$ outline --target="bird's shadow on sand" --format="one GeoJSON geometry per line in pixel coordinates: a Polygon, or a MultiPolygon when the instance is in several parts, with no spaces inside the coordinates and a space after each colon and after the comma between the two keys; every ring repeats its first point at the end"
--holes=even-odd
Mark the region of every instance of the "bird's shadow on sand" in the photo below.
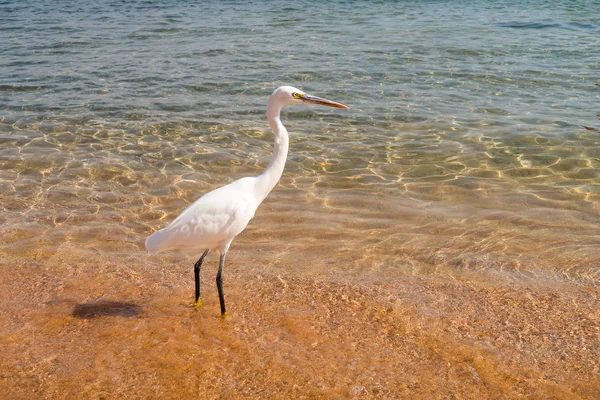
{"type": "Polygon", "coordinates": [[[91,319],[99,317],[112,316],[120,316],[129,318],[138,316],[141,311],[141,307],[133,303],[120,302],[116,301],[98,301],[87,303],[77,304],[73,307],[72,314],[73,317],[81,319],[91,319]]]}

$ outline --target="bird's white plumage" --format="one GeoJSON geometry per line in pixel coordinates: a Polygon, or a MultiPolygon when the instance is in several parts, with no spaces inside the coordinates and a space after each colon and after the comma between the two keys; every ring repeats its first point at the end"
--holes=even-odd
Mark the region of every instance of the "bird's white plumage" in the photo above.
{"type": "Polygon", "coordinates": [[[168,226],[156,232],[146,240],[146,249],[153,254],[169,250],[198,250],[215,249],[222,253],[226,252],[233,238],[243,231],[253,217],[259,203],[255,196],[256,178],[247,177],[207,193],[188,207],[168,226]]]}

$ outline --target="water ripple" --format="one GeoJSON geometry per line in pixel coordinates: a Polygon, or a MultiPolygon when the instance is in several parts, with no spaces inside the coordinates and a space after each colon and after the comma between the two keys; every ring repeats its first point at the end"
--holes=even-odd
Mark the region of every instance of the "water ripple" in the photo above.
{"type": "MultiPolygon", "coordinates": [[[[584,1],[568,5],[543,2],[473,3],[467,8],[454,2],[378,2],[358,11],[355,2],[321,5],[308,0],[292,5],[282,2],[254,4],[113,3],[45,3],[29,8],[10,1],[0,4],[3,19],[0,88],[0,204],[7,249],[32,250],[40,231],[48,234],[50,248],[77,238],[110,248],[116,240],[141,246],[144,235],[161,226],[202,193],[242,176],[257,174],[267,165],[273,144],[264,117],[266,99],[275,86],[291,84],[350,105],[350,112],[306,108],[286,109],[282,115],[291,134],[291,152],[282,183],[274,194],[282,212],[293,210],[313,217],[295,245],[303,251],[312,247],[311,236],[329,235],[329,227],[343,217],[350,248],[371,246],[368,231],[383,220],[387,228],[378,245],[394,268],[435,263],[439,275],[472,269],[479,274],[502,270],[567,272],[570,279],[591,279],[590,269],[597,260],[593,225],[600,223],[600,169],[598,125],[598,68],[596,48],[598,2],[584,1]],[[566,263],[557,250],[535,242],[541,231],[547,243],[561,242],[573,257],[566,263]],[[401,202],[408,201],[419,211],[407,224],[401,202]],[[491,217],[501,227],[495,233],[487,228],[491,217]],[[573,231],[585,218],[590,229],[573,231]],[[434,204],[436,224],[428,222],[434,204]]],[[[382,260],[362,258],[359,264],[367,270],[382,260]]],[[[267,235],[278,223],[255,230],[256,235],[267,235]]]]}

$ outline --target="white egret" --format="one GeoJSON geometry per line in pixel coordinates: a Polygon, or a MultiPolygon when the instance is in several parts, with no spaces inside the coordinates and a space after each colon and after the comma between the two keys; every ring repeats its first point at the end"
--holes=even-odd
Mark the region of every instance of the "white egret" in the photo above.
{"type": "Polygon", "coordinates": [[[310,95],[294,87],[282,86],[275,90],[269,99],[267,109],[267,119],[274,136],[274,153],[266,169],[258,177],[246,177],[205,194],[188,207],[168,226],[154,233],[146,239],[145,245],[150,254],[171,250],[196,250],[204,252],[194,266],[195,282],[195,306],[200,306],[200,271],[202,263],[210,250],[216,250],[221,254],[216,279],[222,315],[226,312],[223,290],[222,275],[226,254],[234,238],[244,230],[254,215],[257,208],[279,181],[283,171],[287,156],[289,144],[288,132],[280,120],[280,112],[282,107],[287,105],[307,103],[347,109],[345,105],[310,95]]]}

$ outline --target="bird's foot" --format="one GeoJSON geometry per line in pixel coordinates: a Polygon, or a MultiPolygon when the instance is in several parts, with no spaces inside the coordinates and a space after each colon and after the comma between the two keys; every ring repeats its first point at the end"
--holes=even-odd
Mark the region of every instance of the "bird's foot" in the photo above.
{"type": "Polygon", "coordinates": [[[221,319],[224,320],[228,320],[230,319],[230,315],[227,313],[222,313],[221,315],[221,319]]]}
{"type": "Polygon", "coordinates": [[[197,300],[190,305],[196,310],[198,310],[202,305],[202,301],[199,299],[197,300]]]}

